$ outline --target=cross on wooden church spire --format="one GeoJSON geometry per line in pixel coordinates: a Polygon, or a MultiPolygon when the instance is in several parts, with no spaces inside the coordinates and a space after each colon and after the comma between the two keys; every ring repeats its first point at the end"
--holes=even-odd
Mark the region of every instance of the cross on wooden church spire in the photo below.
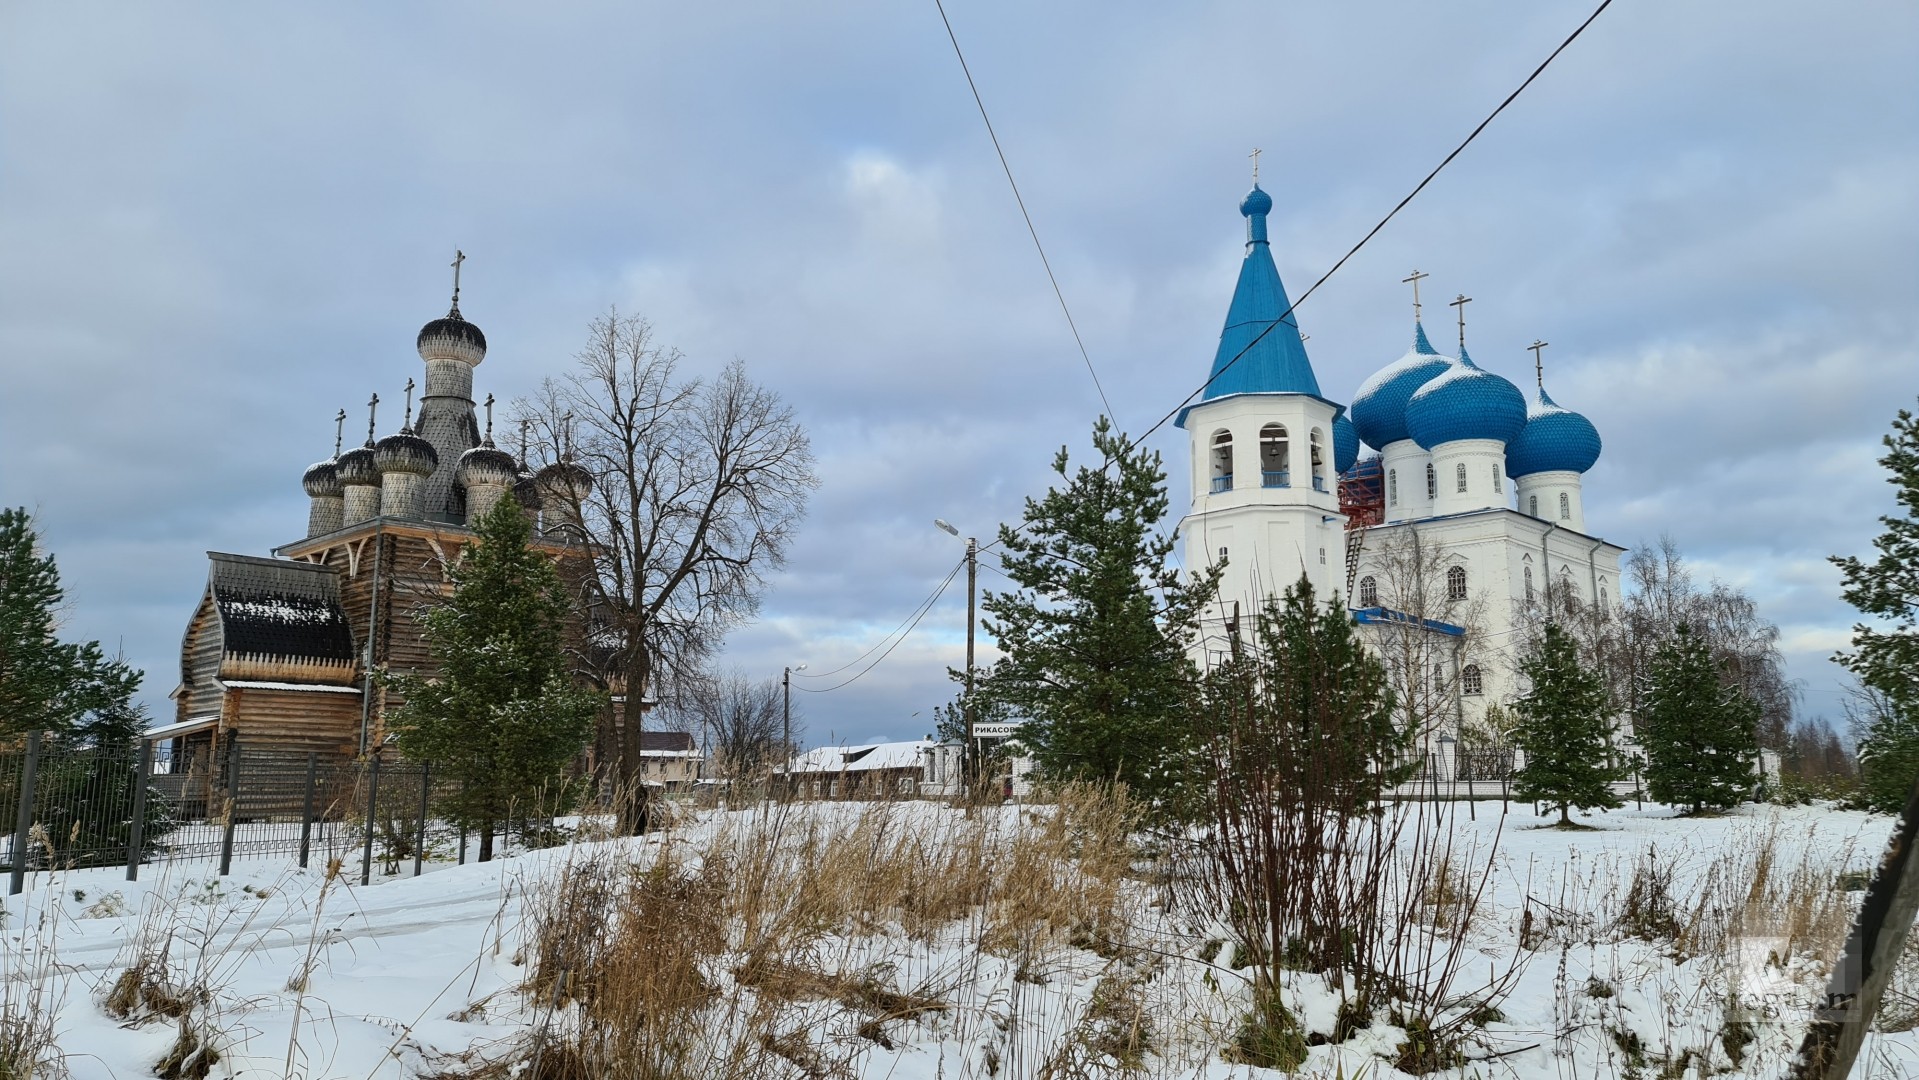
{"type": "Polygon", "coordinates": [[[1538,387],[1543,393],[1543,364],[1541,358],[1541,351],[1550,344],[1538,339],[1528,347],[1535,355],[1536,378],[1538,387]]]}
{"type": "Polygon", "coordinates": [[[336,459],[340,456],[343,439],[344,421],[347,415],[343,408],[338,411],[336,418],[336,438],[334,455],[336,459]]]}
{"type": "Polygon", "coordinates": [[[1421,304],[1419,296],[1419,282],[1430,275],[1415,269],[1409,277],[1402,279],[1402,283],[1411,283],[1413,291],[1413,300],[1416,323],[1421,319],[1421,304]]]}
{"type": "Polygon", "coordinates": [[[1461,293],[1448,305],[1455,307],[1458,313],[1458,332],[1460,348],[1463,354],[1465,347],[1465,334],[1464,305],[1472,301],[1472,298],[1468,297],[1461,293]]]}
{"type": "Polygon", "coordinates": [[[452,308],[457,314],[460,289],[460,278],[461,266],[465,257],[462,250],[456,249],[456,259],[450,264],[454,272],[453,279],[452,308]]]}
{"type": "Polygon", "coordinates": [[[366,445],[370,447],[374,445],[375,424],[379,399],[376,391],[370,398],[368,403],[369,411],[369,425],[366,445]]]}
{"type": "Polygon", "coordinates": [[[416,384],[410,376],[404,388],[406,404],[402,428],[402,432],[411,433],[411,408],[412,397],[416,384]]]}
{"type": "Polygon", "coordinates": [[[493,445],[493,407],[495,400],[494,396],[490,392],[483,403],[486,413],[486,423],[484,444],[490,447],[493,445]]]}

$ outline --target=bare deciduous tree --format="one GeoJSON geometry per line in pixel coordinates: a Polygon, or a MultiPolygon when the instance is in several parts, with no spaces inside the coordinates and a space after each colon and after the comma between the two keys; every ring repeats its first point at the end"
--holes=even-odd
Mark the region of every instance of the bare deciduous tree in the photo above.
{"type": "Polygon", "coordinates": [[[620,784],[622,828],[644,831],[647,817],[638,706],[665,681],[695,677],[728,630],[756,613],[768,572],[781,566],[816,480],[808,436],[779,396],[750,379],[737,359],[708,380],[680,375],[681,353],[656,343],[648,321],[612,312],[594,321],[573,373],[546,382],[519,410],[536,433],[531,453],[539,465],[544,532],[577,537],[592,555],[593,571],[580,586],[593,635],[582,662],[593,676],[628,702],[624,723],[604,722],[600,747],[620,784]]]}
{"type": "Polygon", "coordinates": [[[1462,700],[1466,664],[1481,661],[1485,601],[1483,590],[1453,573],[1466,568],[1440,545],[1429,542],[1412,526],[1385,539],[1371,554],[1366,567],[1368,607],[1379,607],[1389,614],[1385,620],[1366,624],[1364,631],[1386,667],[1394,698],[1396,727],[1411,734],[1416,750],[1429,753],[1442,730],[1457,733],[1473,718],[1465,717],[1462,700]],[[1435,624],[1459,629],[1460,633],[1440,631],[1435,624]]]}
{"type": "MultiPolygon", "coordinates": [[[[715,775],[731,780],[760,777],[791,754],[789,748],[782,750],[786,719],[781,685],[776,678],[754,679],[735,669],[690,681],[662,709],[661,725],[667,729],[691,733],[706,746],[715,775]]],[[[803,720],[796,711],[791,718],[794,737],[803,732],[803,720]]]]}

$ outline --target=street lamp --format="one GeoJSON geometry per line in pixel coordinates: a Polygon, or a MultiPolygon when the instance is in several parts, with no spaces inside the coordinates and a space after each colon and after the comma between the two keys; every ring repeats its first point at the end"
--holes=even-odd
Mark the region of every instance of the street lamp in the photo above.
{"type": "Polygon", "coordinates": [[[783,671],[783,708],[782,753],[787,759],[784,771],[790,775],[792,752],[790,729],[790,681],[793,671],[806,671],[807,665],[803,663],[798,665],[785,667],[783,671]]]}
{"type": "MultiPolygon", "coordinates": [[[[970,798],[974,784],[976,746],[974,726],[975,609],[978,546],[976,538],[966,536],[967,592],[967,616],[966,657],[963,711],[965,731],[965,744],[963,748],[961,775],[963,792],[970,798]]],[[[943,519],[936,518],[934,524],[940,529],[957,538],[961,535],[958,529],[943,519]]]]}

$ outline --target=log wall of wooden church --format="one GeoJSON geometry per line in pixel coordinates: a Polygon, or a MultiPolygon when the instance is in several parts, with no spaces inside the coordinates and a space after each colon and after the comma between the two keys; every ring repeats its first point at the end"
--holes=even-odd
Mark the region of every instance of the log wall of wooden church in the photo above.
{"type": "Polygon", "coordinates": [[[183,649],[182,691],[176,701],[176,720],[184,720],[219,714],[222,710],[222,690],[217,684],[223,649],[222,633],[215,606],[210,596],[204,596],[190,622],[183,649]]]}

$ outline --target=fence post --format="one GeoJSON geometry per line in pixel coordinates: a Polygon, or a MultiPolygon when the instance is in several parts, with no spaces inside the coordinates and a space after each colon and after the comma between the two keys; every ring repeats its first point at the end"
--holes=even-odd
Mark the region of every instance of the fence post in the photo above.
{"type": "Polygon", "coordinates": [[[376,812],[377,792],[380,768],[380,758],[377,747],[371,758],[367,791],[367,799],[361,882],[363,886],[370,885],[372,851],[376,812]]]}
{"type": "Polygon", "coordinates": [[[226,818],[223,833],[221,854],[218,876],[227,876],[230,872],[238,813],[239,775],[240,754],[237,733],[229,735],[227,746],[226,818]]]}
{"type": "Polygon", "coordinates": [[[38,731],[28,732],[25,759],[23,763],[20,794],[11,854],[10,895],[23,892],[27,858],[28,839],[32,821],[37,773],[42,733],[38,731]]]}
{"type": "Polygon", "coordinates": [[[309,864],[310,848],[317,769],[317,752],[310,751],[308,755],[303,799],[302,820],[298,862],[299,868],[306,869],[309,864]]]}
{"type": "Polygon", "coordinates": [[[426,841],[430,788],[430,763],[422,763],[421,768],[421,783],[418,826],[415,846],[414,877],[421,875],[424,846],[426,841]]]}
{"type": "Polygon", "coordinates": [[[142,860],[144,841],[144,820],[152,762],[153,742],[142,737],[137,759],[134,797],[128,847],[126,881],[137,882],[138,868],[142,860]]]}

